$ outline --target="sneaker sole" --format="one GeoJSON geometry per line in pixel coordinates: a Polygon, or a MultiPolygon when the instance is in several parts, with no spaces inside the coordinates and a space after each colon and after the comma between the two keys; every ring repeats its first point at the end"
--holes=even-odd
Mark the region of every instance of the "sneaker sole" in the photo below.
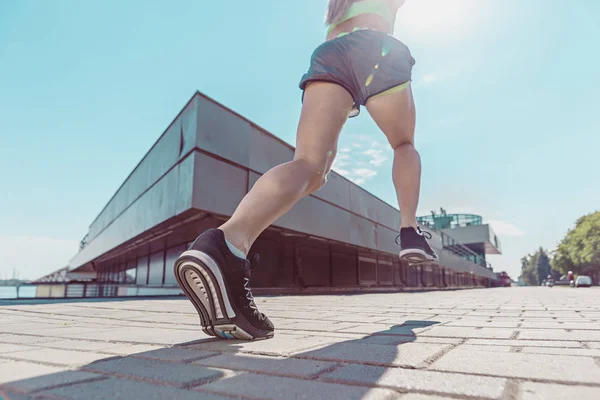
{"type": "Polygon", "coordinates": [[[236,314],[232,307],[223,275],[215,261],[207,254],[197,250],[187,250],[176,260],[174,267],[174,274],[179,285],[196,309],[199,315],[203,332],[208,335],[226,339],[252,340],[262,338],[269,338],[274,336],[274,332],[257,329],[250,324],[242,315],[236,314]]]}
{"type": "Polygon", "coordinates": [[[401,260],[406,262],[411,265],[421,264],[434,262],[439,259],[428,254],[424,251],[419,249],[407,249],[399,252],[399,256],[401,260]]]}

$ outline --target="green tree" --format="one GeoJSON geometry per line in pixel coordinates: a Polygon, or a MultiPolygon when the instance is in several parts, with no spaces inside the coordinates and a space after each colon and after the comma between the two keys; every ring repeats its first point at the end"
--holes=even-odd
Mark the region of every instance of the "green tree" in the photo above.
{"type": "Polygon", "coordinates": [[[537,281],[539,285],[546,280],[551,271],[550,262],[548,255],[541,246],[536,254],[535,264],[537,275],[537,281]]]}
{"type": "Polygon", "coordinates": [[[528,254],[521,259],[521,265],[523,281],[528,285],[537,285],[537,277],[533,267],[532,256],[528,254]]]}
{"type": "Polygon", "coordinates": [[[588,268],[600,269],[600,210],[582,217],[577,220],[574,228],[568,231],[554,253],[553,264],[554,268],[564,273],[570,270],[576,273],[588,268]]]}
{"type": "MultiPolygon", "coordinates": [[[[529,254],[521,259],[521,268],[522,272],[521,275],[524,281],[528,285],[539,285],[547,279],[547,276],[552,274],[552,270],[547,252],[541,247],[533,254],[529,254]]],[[[556,273],[552,276],[556,275],[556,273]]]]}

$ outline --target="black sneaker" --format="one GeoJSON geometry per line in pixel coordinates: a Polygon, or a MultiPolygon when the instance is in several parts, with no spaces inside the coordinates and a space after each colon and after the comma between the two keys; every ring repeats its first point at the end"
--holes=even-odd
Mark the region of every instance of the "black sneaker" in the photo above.
{"type": "Polygon", "coordinates": [[[229,249],[226,243],[223,231],[216,229],[210,229],[199,236],[192,244],[177,260],[174,267],[174,272],[179,285],[198,311],[203,331],[209,335],[229,339],[238,339],[251,340],[259,338],[269,338],[274,336],[274,327],[271,321],[259,311],[255,303],[249,286],[250,270],[257,265],[259,258],[258,253],[252,258],[252,262],[235,256],[229,249]]]}
{"type": "Polygon", "coordinates": [[[419,264],[437,261],[438,257],[434,250],[429,245],[426,239],[431,239],[432,237],[429,232],[424,232],[419,228],[415,229],[411,227],[406,228],[401,228],[400,233],[395,242],[401,246],[399,254],[400,259],[410,264],[419,264]],[[397,241],[399,237],[400,242],[397,241]]]}

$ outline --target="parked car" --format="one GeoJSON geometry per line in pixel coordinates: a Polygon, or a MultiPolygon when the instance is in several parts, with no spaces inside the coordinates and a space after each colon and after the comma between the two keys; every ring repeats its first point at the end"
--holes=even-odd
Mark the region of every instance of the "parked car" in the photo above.
{"type": "Polygon", "coordinates": [[[566,279],[560,279],[562,280],[558,280],[554,281],[554,285],[559,286],[570,286],[568,285],[574,286],[574,282],[566,279]]]}
{"type": "Polygon", "coordinates": [[[581,275],[577,277],[575,281],[575,286],[578,287],[590,287],[592,284],[592,280],[589,276],[581,275]]]}

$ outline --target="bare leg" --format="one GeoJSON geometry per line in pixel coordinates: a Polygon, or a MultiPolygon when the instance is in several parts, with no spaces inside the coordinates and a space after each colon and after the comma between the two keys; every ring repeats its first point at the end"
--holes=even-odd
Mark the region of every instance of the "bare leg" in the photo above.
{"type": "Polygon", "coordinates": [[[421,163],[419,154],[414,146],[415,122],[416,117],[415,108],[411,87],[409,86],[402,91],[374,97],[368,100],[366,107],[375,121],[386,136],[394,152],[393,170],[392,174],[401,214],[401,227],[417,227],[416,214],[419,198],[421,174],[421,163]]]}
{"type": "Polygon", "coordinates": [[[261,177],[241,202],[231,218],[220,227],[228,241],[246,254],[256,239],[265,229],[288,211],[302,198],[317,190],[325,183],[326,177],[335,157],[339,135],[353,104],[350,94],[340,86],[324,82],[313,82],[306,89],[297,135],[296,149],[293,161],[274,167],[261,177]]]}

